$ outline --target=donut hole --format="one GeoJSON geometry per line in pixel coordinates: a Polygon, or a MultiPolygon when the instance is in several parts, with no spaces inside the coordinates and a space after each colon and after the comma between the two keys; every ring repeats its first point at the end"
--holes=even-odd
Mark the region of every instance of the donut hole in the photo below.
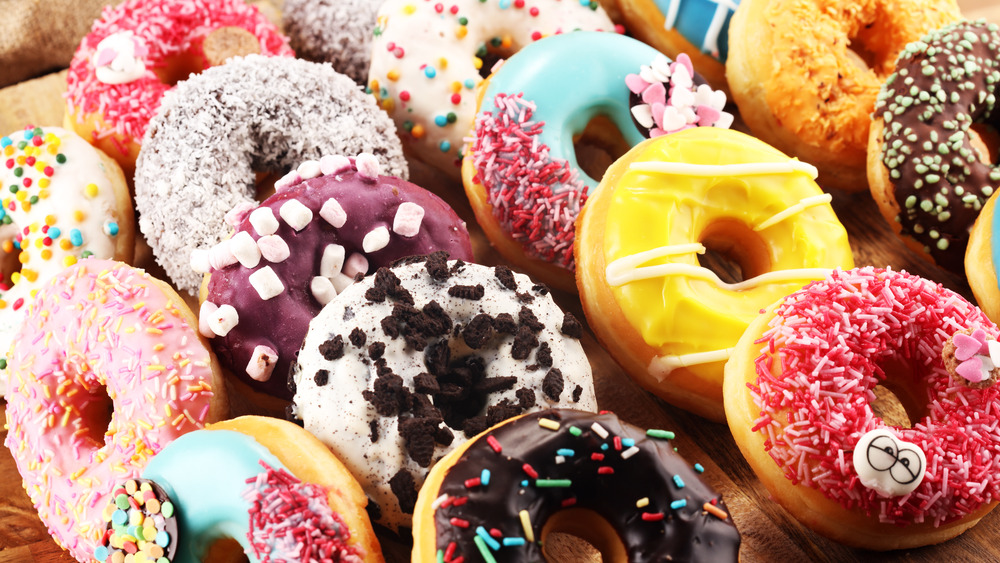
{"type": "Polygon", "coordinates": [[[849,40],[847,52],[847,59],[861,70],[866,71],[877,68],[878,55],[867,48],[865,43],[857,38],[849,40]]]}
{"type": "Polygon", "coordinates": [[[970,126],[969,134],[971,147],[977,152],[978,159],[982,162],[994,166],[1000,164],[1000,134],[994,126],[986,123],[975,123],[970,126]]]}
{"type": "Polygon", "coordinates": [[[249,559],[244,550],[237,540],[230,537],[221,537],[213,542],[206,551],[204,556],[201,560],[207,563],[249,563],[249,559]]]}
{"type": "Polygon", "coordinates": [[[80,391],[91,395],[81,409],[81,420],[86,421],[86,428],[88,432],[88,436],[96,444],[104,444],[106,435],[113,420],[114,408],[114,401],[109,397],[106,386],[101,386],[88,389],[80,389],[80,391]]]}
{"type": "Polygon", "coordinates": [[[18,257],[19,253],[13,245],[17,231],[17,227],[11,224],[0,226],[0,283],[2,283],[5,291],[14,285],[13,280],[14,274],[20,272],[22,265],[18,257]]]}
{"type": "Polygon", "coordinates": [[[173,86],[208,67],[220,65],[231,57],[260,53],[260,43],[252,33],[240,27],[226,26],[212,30],[201,41],[197,41],[191,51],[176,54],[165,58],[163,66],[153,69],[160,81],[169,86],[173,86]]]}
{"type": "Polygon", "coordinates": [[[497,63],[508,58],[518,50],[510,46],[509,38],[506,42],[502,37],[494,37],[494,38],[482,44],[476,54],[482,62],[481,66],[478,70],[480,76],[485,80],[489,77],[497,63]]]}
{"type": "Polygon", "coordinates": [[[594,511],[582,508],[568,508],[555,513],[545,522],[541,532],[541,537],[545,559],[548,563],[580,563],[588,561],[628,561],[628,556],[625,547],[612,525],[603,517],[594,511]],[[595,553],[600,553],[599,559],[595,553]]]}
{"type": "Polygon", "coordinates": [[[609,166],[631,149],[621,132],[607,116],[598,115],[590,120],[582,132],[574,137],[574,147],[576,160],[580,168],[593,179],[599,182],[609,166]]]}
{"type": "Polygon", "coordinates": [[[915,422],[927,417],[928,390],[923,378],[918,374],[908,362],[899,358],[890,358],[879,363],[887,377],[873,389],[876,399],[870,403],[874,413],[890,425],[905,428],[911,428],[915,422]]]}
{"type": "Polygon", "coordinates": [[[742,222],[734,219],[721,219],[712,223],[703,231],[700,242],[706,249],[705,253],[698,256],[699,265],[712,271],[725,283],[737,283],[765,273],[770,270],[770,262],[766,244],[761,237],[742,222]]]}

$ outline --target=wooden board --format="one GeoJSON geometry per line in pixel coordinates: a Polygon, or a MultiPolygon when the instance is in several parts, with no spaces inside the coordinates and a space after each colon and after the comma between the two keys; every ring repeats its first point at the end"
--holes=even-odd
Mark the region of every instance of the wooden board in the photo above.
{"type": "MultiPolygon", "coordinates": [[[[592,365],[600,408],[614,411],[637,426],[677,430],[676,447],[688,461],[706,466],[705,479],[722,494],[743,537],[741,560],[745,562],[770,561],[975,561],[1000,560],[1000,547],[994,539],[1000,535],[1000,510],[989,515],[976,527],[965,534],[942,545],[882,554],[847,548],[810,532],[774,503],[742,457],[725,425],[709,422],[660,401],[631,382],[588,332],[583,341],[592,365]]],[[[857,265],[889,266],[931,278],[971,299],[971,293],[965,281],[922,261],[893,235],[867,193],[852,194],[834,193],[833,206],[848,230],[857,265]]],[[[52,541],[28,500],[9,452],[0,447],[0,563],[74,561],[52,541]]],[[[62,122],[64,73],[58,73],[0,90],[0,135],[28,125],[58,125],[62,122]]],[[[414,163],[412,180],[421,185],[435,187],[467,221],[474,236],[474,249],[481,262],[491,264],[502,262],[475,225],[473,216],[459,185],[441,185],[438,175],[414,163]]],[[[409,561],[409,545],[387,532],[380,534],[389,563],[409,561]]],[[[980,0],[961,1],[966,14],[1000,21],[1000,5],[980,0]]],[[[557,293],[557,302],[584,319],[577,296],[557,293]]],[[[155,273],[160,271],[152,262],[147,248],[143,247],[139,264],[155,273]]],[[[0,400],[0,415],[6,406],[0,400]]]]}

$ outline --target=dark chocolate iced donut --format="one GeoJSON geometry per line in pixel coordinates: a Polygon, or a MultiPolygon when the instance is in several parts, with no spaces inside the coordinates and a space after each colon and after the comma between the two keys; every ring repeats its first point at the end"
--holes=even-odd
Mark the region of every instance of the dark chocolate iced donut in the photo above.
{"type": "Polygon", "coordinates": [[[255,390],[290,401],[292,395],[288,386],[288,373],[312,319],[339,292],[353,283],[355,278],[405,257],[443,251],[460,260],[472,260],[471,244],[465,224],[447,204],[429,191],[397,178],[379,175],[379,161],[368,153],[351,160],[341,156],[306,162],[276,184],[277,193],[258,206],[240,205],[227,216],[236,231],[232,237],[208,249],[200,249],[192,256],[196,269],[211,273],[201,311],[203,329],[225,367],[255,390]]]}
{"type": "Polygon", "coordinates": [[[673,451],[672,432],[639,429],[608,413],[599,415],[570,409],[555,409],[518,417],[491,428],[444,458],[433,468],[421,490],[414,513],[414,561],[453,560],[511,562],[543,560],[543,542],[550,531],[569,531],[589,541],[609,563],[679,561],[736,562],[741,538],[719,495],[700,479],[697,465],[692,466],[673,451]]]}

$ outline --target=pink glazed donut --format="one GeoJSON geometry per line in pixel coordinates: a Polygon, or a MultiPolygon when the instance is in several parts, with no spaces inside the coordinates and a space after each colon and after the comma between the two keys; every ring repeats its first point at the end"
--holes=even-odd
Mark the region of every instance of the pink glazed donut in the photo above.
{"type": "Polygon", "coordinates": [[[232,237],[207,250],[196,251],[192,261],[195,269],[211,274],[201,312],[204,335],[210,338],[221,363],[252,390],[289,401],[293,395],[288,386],[288,374],[312,320],[323,306],[356,279],[404,257],[444,250],[454,259],[472,261],[473,255],[465,224],[445,202],[425,189],[394,177],[379,175],[379,161],[371,154],[360,154],[355,160],[336,155],[304,163],[276,184],[277,193],[255,208],[249,203],[237,207],[227,217],[236,230],[232,237]]]}
{"type": "Polygon", "coordinates": [[[175,438],[225,417],[227,406],[220,373],[208,344],[197,334],[195,317],[176,292],[144,272],[122,263],[90,258],[62,271],[38,293],[27,309],[26,320],[11,347],[6,415],[9,431],[5,443],[13,455],[25,489],[54,539],[80,561],[90,561],[106,527],[102,515],[115,481],[137,477],[147,461],[175,438]]]}

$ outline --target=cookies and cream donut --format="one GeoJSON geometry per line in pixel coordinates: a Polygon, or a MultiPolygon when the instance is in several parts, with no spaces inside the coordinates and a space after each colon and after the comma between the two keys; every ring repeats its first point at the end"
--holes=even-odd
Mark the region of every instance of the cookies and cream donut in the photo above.
{"type": "Polygon", "coordinates": [[[385,174],[405,178],[408,170],[393,123],[356,84],[327,65],[296,59],[254,56],[230,60],[226,65],[214,67],[183,82],[165,96],[162,107],[150,125],[139,159],[135,181],[135,197],[140,226],[158,262],[181,291],[196,292],[202,277],[191,268],[191,251],[219,243],[230,232],[224,220],[226,212],[241,204],[254,204],[254,171],[285,171],[307,160],[317,160],[325,155],[370,153],[377,157],[385,174]]]}
{"type": "Polygon", "coordinates": [[[425,257],[409,259],[392,268],[385,268],[344,290],[312,320],[291,376],[295,387],[293,413],[349,467],[377,506],[375,521],[393,529],[409,525],[417,492],[430,465],[453,448],[492,425],[517,414],[560,405],[596,411],[590,365],[579,341],[583,328],[575,318],[554,304],[547,288],[502,266],[490,267],[446,259],[442,252],[425,257]]]}
{"type": "Polygon", "coordinates": [[[339,292],[354,282],[355,276],[368,274],[401,258],[444,250],[456,259],[473,260],[471,245],[465,223],[445,202],[427,190],[398,178],[379,175],[379,160],[367,153],[354,158],[327,156],[317,161],[307,161],[276,184],[278,192],[258,206],[242,206],[228,217],[235,229],[233,236],[210,249],[197,251],[195,260],[209,275],[201,311],[209,327],[206,332],[223,366],[251,389],[288,401],[292,397],[287,378],[311,319],[339,292]]]}

